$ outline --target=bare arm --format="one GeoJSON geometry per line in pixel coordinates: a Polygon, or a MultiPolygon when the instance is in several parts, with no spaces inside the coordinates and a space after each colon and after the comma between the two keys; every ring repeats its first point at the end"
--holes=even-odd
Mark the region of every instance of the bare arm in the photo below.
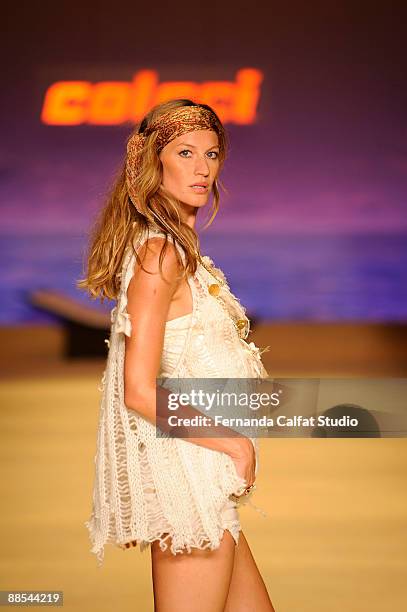
{"type": "MultiPolygon", "coordinates": [[[[163,261],[162,267],[164,279],[160,276],[158,261],[164,238],[155,238],[146,242],[139,253],[145,269],[155,274],[148,274],[136,263],[136,269],[128,288],[128,304],[127,309],[131,319],[132,327],[131,337],[125,336],[124,389],[125,406],[135,411],[152,423],[156,425],[156,378],[159,372],[165,332],[165,326],[170,304],[178,285],[177,277],[179,270],[174,246],[169,242],[163,261]]],[[[249,463],[252,463],[254,451],[252,443],[246,437],[214,438],[197,438],[187,437],[189,442],[215,450],[225,452],[238,462],[248,458],[249,463]]],[[[163,393],[169,393],[166,389],[163,393]]]]}

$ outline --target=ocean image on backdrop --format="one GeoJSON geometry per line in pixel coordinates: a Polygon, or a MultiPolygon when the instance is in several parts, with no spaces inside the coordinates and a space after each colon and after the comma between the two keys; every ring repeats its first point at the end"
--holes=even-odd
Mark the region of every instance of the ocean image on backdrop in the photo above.
{"type": "MultiPolygon", "coordinates": [[[[215,264],[223,270],[233,291],[247,309],[248,315],[265,321],[353,321],[362,320],[366,322],[407,321],[407,242],[404,234],[286,234],[252,233],[244,231],[223,233],[209,229],[200,234],[202,252],[212,258],[215,264]]],[[[30,292],[40,289],[54,290],[100,310],[110,310],[115,302],[107,301],[102,305],[77,289],[75,283],[82,273],[82,257],[86,247],[86,238],[82,235],[55,234],[5,234],[0,236],[3,271],[1,277],[2,305],[0,311],[0,325],[54,322],[53,317],[32,307],[28,301],[30,292]]]]}

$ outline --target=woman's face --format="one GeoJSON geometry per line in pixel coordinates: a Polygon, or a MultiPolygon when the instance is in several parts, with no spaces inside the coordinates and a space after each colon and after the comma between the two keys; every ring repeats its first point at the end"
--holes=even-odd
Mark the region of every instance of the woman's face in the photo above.
{"type": "Polygon", "coordinates": [[[218,174],[219,168],[219,151],[218,136],[214,131],[204,129],[186,133],[176,138],[163,148],[159,156],[163,167],[162,185],[169,193],[183,203],[195,207],[202,207],[207,203],[214,181],[218,174]]]}

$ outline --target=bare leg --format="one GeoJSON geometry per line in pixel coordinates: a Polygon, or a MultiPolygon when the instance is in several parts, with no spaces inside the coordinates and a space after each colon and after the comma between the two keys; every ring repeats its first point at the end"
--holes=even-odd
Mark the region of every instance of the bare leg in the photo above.
{"type": "Polygon", "coordinates": [[[223,612],[275,612],[263,580],[258,569],[246,539],[242,531],[240,531],[238,544],[235,550],[235,555],[233,571],[227,601],[223,612]]]}
{"type": "Polygon", "coordinates": [[[226,529],[219,548],[213,551],[207,550],[192,549],[191,555],[186,552],[174,556],[169,549],[161,551],[158,541],[153,542],[151,546],[152,571],[155,612],[223,612],[228,594],[233,567],[236,544],[230,532],[226,529]]]}

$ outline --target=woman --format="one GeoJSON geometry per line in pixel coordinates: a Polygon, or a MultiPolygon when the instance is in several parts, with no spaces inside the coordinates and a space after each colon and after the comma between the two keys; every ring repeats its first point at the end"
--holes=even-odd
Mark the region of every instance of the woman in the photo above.
{"type": "Polygon", "coordinates": [[[153,108],[128,140],[126,162],[93,233],[86,278],[77,283],[94,297],[117,299],[117,304],[113,311],[107,365],[102,380],[102,398],[98,433],[92,517],[86,523],[99,564],[103,561],[104,543],[113,543],[125,549],[137,543],[142,551],[151,544],[152,567],[155,610],[162,611],[274,610],[240,525],[237,508],[252,493],[257,472],[257,440],[246,437],[157,437],[156,379],[211,378],[267,378],[258,347],[244,341],[251,328],[243,307],[231,292],[223,274],[208,257],[202,257],[195,228],[197,215],[213,193],[211,223],[219,207],[218,177],[226,155],[226,133],[216,113],[208,106],[185,100],[174,100],[153,108]]]}

